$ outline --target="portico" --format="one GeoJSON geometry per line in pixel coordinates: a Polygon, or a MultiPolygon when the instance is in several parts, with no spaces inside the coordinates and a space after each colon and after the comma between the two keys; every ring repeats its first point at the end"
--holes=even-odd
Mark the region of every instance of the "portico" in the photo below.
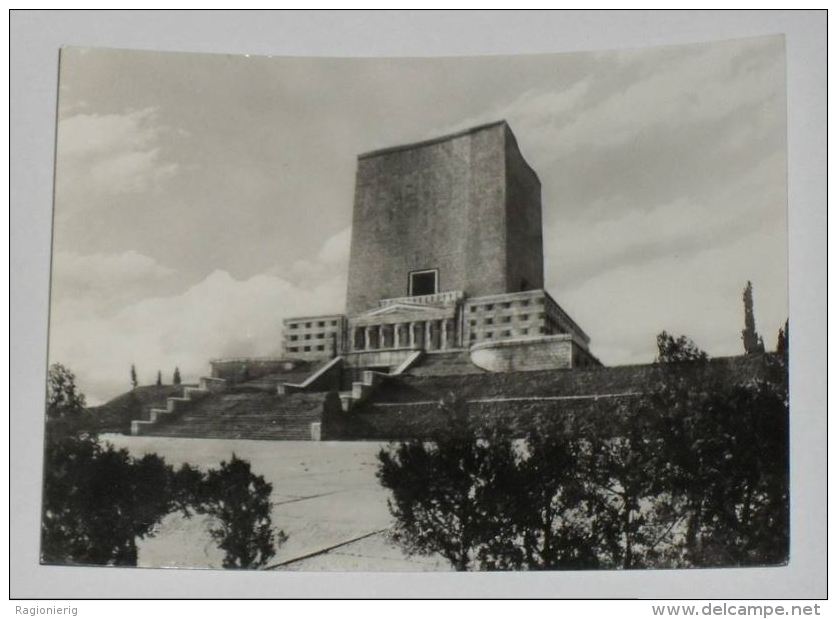
{"type": "Polygon", "coordinates": [[[445,350],[461,347],[460,331],[457,327],[459,316],[458,297],[452,296],[448,303],[432,304],[412,301],[408,303],[400,300],[390,303],[388,299],[381,302],[381,307],[349,319],[349,352],[396,350],[445,350]]]}

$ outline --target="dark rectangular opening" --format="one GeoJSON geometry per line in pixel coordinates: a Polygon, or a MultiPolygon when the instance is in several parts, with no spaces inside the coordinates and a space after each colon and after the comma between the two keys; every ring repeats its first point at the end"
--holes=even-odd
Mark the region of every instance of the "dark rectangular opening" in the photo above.
{"type": "Polygon", "coordinates": [[[429,270],[410,273],[409,288],[409,296],[418,296],[434,294],[438,291],[437,286],[437,270],[429,270]]]}

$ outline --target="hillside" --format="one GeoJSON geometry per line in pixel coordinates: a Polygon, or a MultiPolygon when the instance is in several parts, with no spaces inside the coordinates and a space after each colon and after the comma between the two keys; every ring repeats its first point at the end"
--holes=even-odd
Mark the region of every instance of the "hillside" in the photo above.
{"type": "Polygon", "coordinates": [[[180,397],[183,393],[183,387],[188,385],[151,385],[147,386],[141,386],[118,396],[99,406],[90,407],[86,410],[93,415],[97,422],[96,429],[100,432],[111,432],[130,433],[131,421],[135,419],[148,419],[150,408],[165,408],[167,397],[180,397]]]}

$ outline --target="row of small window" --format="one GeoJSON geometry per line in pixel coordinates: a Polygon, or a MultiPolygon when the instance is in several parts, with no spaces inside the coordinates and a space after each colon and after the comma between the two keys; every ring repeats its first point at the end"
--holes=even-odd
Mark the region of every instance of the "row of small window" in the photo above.
{"type": "MultiPolygon", "coordinates": [[[[291,323],[289,326],[290,329],[296,329],[300,327],[303,323],[291,323]]],[[[325,327],[327,321],[317,321],[316,324],[317,327],[325,327]]],[[[305,328],[311,328],[314,323],[312,322],[305,322],[304,325],[305,328]]],[[[337,320],[332,320],[329,322],[330,326],[337,326],[338,322],[337,320]]]]}
{"type": "MultiPolygon", "coordinates": [[[[522,314],[517,316],[503,316],[499,318],[499,322],[504,323],[510,323],[514,317],[515,318],[520,321],[528,321],[531,315],[527,314],[522,314]]],[[[494,317],[487,317],[483,320],[483,324],[488,325],[494,324],[494,317]]],[[[473,327],[477,326],[477,320],[471,319],[469,324],[473,327]]],[[[544,319],[546,314],[540,313],[535,316],[539,319],[544,319]]]]}
{"type": "MultiPolygon", "coordinates": [[[[479,337],[479,339],[493,339],[494,335],[490,330],[489,332],[482,333],[479,337]]],[[[500,332],[499,337],[511,337],[512,333],[510,330],[504,330],[500,332]]],[[[519,329],[519,335],[529,335],[529,328],[519,329]]],[[[543,327],[539,327],[538,332],[540,334],[545,334],[547,330],[543,327]]],[[[478,339],[478,335],[472,332],[469,339],[474,340],[478,339]]]]}
{"type": "Polygon", "coordinates": [[[470,305],[470,312],[475,312],[479,310],[491,311],[495,309],[495,307],[504,309],[508,309],[515,305],[522,307],[528,307],[532,301],[537,305],[544,305],[544,297],[538,297],[534,299],[525,299],[514,302],[503,302],[495,304],[487,304],[482,306],[476,305],[470,305]]]}
{"type": "Polygon", "coordinates": [[[312,339],[312,335],[317,339],[324,339],[325,334],[321,333],[316,334],[305,334],[304,336],[292,335],[289,336],[290,341],[296,341],[302,337],[302,339],[308,340],[312,339]]]}
{"type": "Polygon", "coordinates": [[[324,345],[320,345],[315,347],[310,346],[298,347],[289,347],[287,350],[290,352],[298,352],[302,351],[305,352],[309,352],[313,350],[320,351],[324,351],[325,349],[324,345]]]}

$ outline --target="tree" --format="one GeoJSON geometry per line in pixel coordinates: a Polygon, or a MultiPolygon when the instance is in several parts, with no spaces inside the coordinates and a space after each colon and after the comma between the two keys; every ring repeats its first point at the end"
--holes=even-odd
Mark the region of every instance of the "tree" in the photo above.
{"type": "Polygon", "coordinates": [[[181,377],[180,372],[178,367],[176,367],[173,374],[172,384],[175,385],[180,385],[181,383],[181,377]]]}
{"type": "Polygon", "coordinates": [[[134,459],[127,450],[101,444],[85,418],[84,397],[76,388],[73,373],[59,363],[50,367],[48,384],[42,520],[41,525],[41,561],[54,564],[137,565],[137,539],[153,535],[157,524],[168,514],[180,509],[187,518],[194,511],[214,516],[210,533],[226,552],[225,567],[261,567],[274,553],[274,543],[281,544],[287,537],[281,532],[274,535],[271,528],[269,499],[272,488],[263,478],[250,473],[250,464],[233,456],[232,462],[205,474],[186,464],[176,471],[155,453],[134,459]]]}
{"type": "Polygon", "coordinates": [[[48,419],[76,418],[82,415],[85,409],[85,397],[79,391],[75,383],[75,375],[67,368],[59,363],[51,364],[48,372],[47,387],[47,402],[46,413],[48,419]]]}
{"type": "Polygon", "coordinates": [[[138,383],[136,369],[134,363],[133,365],[132,363],[130,373],[132,389],[136,389],[138,385],[138,383]]]}
{"type": "Polygon", "coordinates": [[[393,444],[379,453],[378,479],[391,491],[390,510],[396,520],[394,537],[408,553],[441,554],[456,569],[580,569],[600,567],[625,568],[777,564],[787,560],[789,518],[787,361],[782,355],[764,355],[755,377],[738,378],[726,364],[714,363],[687,336],[673,337],[664,332],[658,336],[659,359],[642,394],[599,402],[579,414],[562,404],[543,418],[522,443],[488,428],[475,428],[464,405],[441,405],[448,420],[446,428],[429,441],[411,440],[393,444]]]}
{"type": "Polygon", "coordinates": [[[54,441],[70,436],[95,436],[97,422],[85,407],[85,397],[79,390],[75,383],[75,375],[63,365],[57,363],[50,366],[48,373],[47,388],[45,439],[47,447],[54,441]]]}
{"type": "Polygon", "coordinates": [[[222,462],[219,469],[210,470],[203,481],[196,503],[196,511],[211,516],[210,534],[225,553],[223,564],[224,568],[261,568],[275,555],[277,547],[286,541],[287,537],[283,531],[274,532],[270,514],[272,485],[251,472],[250,463],[233,455],[230,462],[222,462]]]}
{"type": "Polygon", "coordinates": [[[755,354],[764,352],[764,344],[761,337],[756,330],[753,306],[753,300],[752,283],[748,281],[743,293],[745,327],[742,333],[742,338],[744,349],[746,354],[755,354]]]}
{"type": "Polygon", "coordinates": [[[787,357],[789,349],[789,322],[787,319],[783,328],[780,328],[777,339],[776,353],[787,357]]]}
{"type": "Polygon", "coordinates": [[[683,335],[675,338],[663,330],[656,338],[658,353],[655,363],[704,362],[708,360],[707,354],[699,348],[696,345],[691,339],[683,335]]]}
{"type": "Polygon", "coordinates": [[[516,480],[513,476],[502,484],[509,498],[504,508],[510,516],[514,533],[511,545],[505,540],[505,552],[494,551],[496,555],[505,556],[508,560],[499,564],[502,568],[551,569],[586,569],[600,566],[596,536],[589,514],[592,506],[577,466],[585,447],[583,441],[557,426],[541,419],[542,427],[527,434],[524,450],[515,461],[516,480]],[[520,549],[515,553],[514,544],[520,549]]]}
{"type": "Polygon", "coordinates": [[[759,379],[743,381],[732,380],[722,367],[709,364],[694,366],[686,373],[673,366],[661,366],[657,383],[642,400],[654,425],[649,434],[661,438],[663,452],[656,475],[672,498],[673,507],[683,518],[682,536],[676,542],[685,565],[701,566],[777,564],[787,559],[788,509],[788,444],[787,371],[781,356],[765,356],[759,379]]]}
{"type": "Polygon", "coordinates": [[[158,370],[156,382],[156,386],[162,386],[162,381],[161,372],[158,370]]]}
{"type": "Polygon", "coordinates": [[[393,445],[380,451],[377,475],[382,485],[392,492],[389,508],[396,521],[393,537],[410,554],[441,554],[457,571],[464,571],[482,562],[487,567],[502,567],[515,560],[502,556],[501,549],[507,549],[508,530],[502,535],[507,518],[502,507],[507,504],[509,486],[498,481],[507,479],[515,456],[512,441],[499,435],[490,440],[480,440],[467,419],[467,412],[463,404],[453,402],[439,405],[449,421],[446,428],[434,436],[432,441],[412,440],[393,445]],[[487,547],[484,542],[489,538],[496,540],[494,547],[487,547]]]}
{"type": "Polygon", "coordinates": [[[137,555],[136,540],[152,534],[156,524],[175,507],[171,487],[171,470],[160,457],[152,454],[139,459],[131,458],[126,450],[116,450],[110,444],[104,447],[93,437],[64,436],[49,443],[46,451],[41,536],[41,562],[104,565],[136,565],[137,555]]]}

